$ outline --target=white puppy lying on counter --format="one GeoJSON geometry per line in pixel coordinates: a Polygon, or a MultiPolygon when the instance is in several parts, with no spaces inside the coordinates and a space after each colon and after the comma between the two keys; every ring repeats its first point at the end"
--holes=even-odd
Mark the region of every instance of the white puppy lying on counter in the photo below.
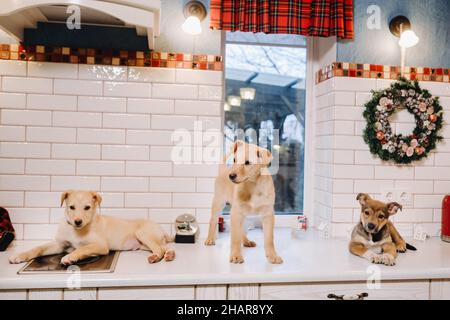
{"type": "Polygon", "coordinates": [[[65,220],[60,223],[55,240],[10,258],[10,263],[21,263],[40,256],[59,254],[67,251],[69,253],[62,258],[61,263],[65,265],[73,264],[88,257],[108,254],[110,250],[148,250],[153,253],[147,258],[149,263],[155,263],[164,258],[168,262],[175,258],[175,251],[167,246],[167,242],[173,242],[173,237],[169,236],[159,225],[149,220],[127,220],[96,214],[97,207],[101,204],[102,198],[96,191],[81,191],[71,190],[61,193],[61,206],[65,203],[65,220]]]}

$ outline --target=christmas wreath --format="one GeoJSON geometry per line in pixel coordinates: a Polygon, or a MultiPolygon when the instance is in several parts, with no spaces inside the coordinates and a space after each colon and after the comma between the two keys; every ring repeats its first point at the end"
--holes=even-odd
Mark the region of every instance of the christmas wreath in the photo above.
{"type": "Polygon", "coordinates": [[[391,160],[397,163],[410,163],[428,156],[429,152],[436,147],[436,143],[443,138],[438,134],[443,122],[443,110],[438,97],[433,97],[428,90],[421,89],[417,81],[412,82],[404,78],[400,78],[399,80],[391,84],[389,88],[377,91],[372,91],[372,99],[365,104],[364,116],[367,121],[367,125],[364,131],[364,140],[369,145],[371,153],[377,155],[384,160],[391,160]],[[411,135],[394,134],[390,125],[389,118],[394,112],[404,108],[414,115],[416,126],[411,135]]]}

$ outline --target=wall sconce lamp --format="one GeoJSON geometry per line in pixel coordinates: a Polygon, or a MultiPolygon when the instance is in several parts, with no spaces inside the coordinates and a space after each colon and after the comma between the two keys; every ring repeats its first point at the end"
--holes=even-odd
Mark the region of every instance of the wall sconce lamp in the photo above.
{"type": "Polygon", "coordinates": [[[419,38],[411,28],[411,24],[408,18],[401,16],[397,16],[392,19],[389,24],[389,29],[393,35],[400,38],[398,43],[401,48],[401,75],[403,76],[405,64],[406,56],[406,49],[414,46],[418,44],[419,38]]]}
{"type": "Polygon", "coordinates": [[[182,30],[186,33],[192,35],[199,35],[202,31],[201,25],[201,21],[204,20],[207,15],[206,8],[202,2],[195,0],[191,0],[186,3],[184,7],[184,15],[186,18],[185,22],[182,25],[182,30]]]}

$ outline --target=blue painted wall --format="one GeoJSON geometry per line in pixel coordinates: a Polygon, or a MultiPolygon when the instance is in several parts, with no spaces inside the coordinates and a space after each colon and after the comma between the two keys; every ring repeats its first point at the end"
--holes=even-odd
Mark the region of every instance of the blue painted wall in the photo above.
{"type": "Polygon", "coordinates": [[[397,38],[390,33],[388,25],[390,20],[397,15],[403,15],[409,18],[413,29],[420,39],[419,45],[407,50],[406,65],[415,66],[444,67],[450,67],[450,0],[354,0],[355,28],[355,37],[353,41],[339,41],[337,45],[337,61],[394,65],[400,65],[400,49],[397,38]],[[366,9],[371,5],[378,5],[381,10],[381,30],[369,30],[366,24],[369,16],[366,9]]]}

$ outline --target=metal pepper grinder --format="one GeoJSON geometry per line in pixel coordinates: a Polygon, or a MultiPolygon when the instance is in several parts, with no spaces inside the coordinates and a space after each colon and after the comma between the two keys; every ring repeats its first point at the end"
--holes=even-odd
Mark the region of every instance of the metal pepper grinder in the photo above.
{"type": "Polygon", "coordinates": [[[450,242],[450,195],[448,195],[444,197],[442,204],[442,217],[441,236],[441,240],[445,241],[446,242],[450,242]]]}

